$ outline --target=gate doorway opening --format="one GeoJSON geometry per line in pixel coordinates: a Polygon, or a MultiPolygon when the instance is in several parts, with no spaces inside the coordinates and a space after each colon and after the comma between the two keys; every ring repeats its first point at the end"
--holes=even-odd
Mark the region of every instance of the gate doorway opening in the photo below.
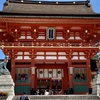
{"type": "Polygon", "coordinates": [[[44,89],[49,89],[51,81],[50,83],[50,81],[52,80],[48,79],[37,79],[37,89],[41,89],[46,90],[44,89]]]}
{"type": "Polygon", "coordinates": [[[58,90],[62,90],[62,80],[60,79],[52,79],[52,89],[55,90],[53,89],[58,90]]]}
{"type": "Polygon", "coordinates": [[[52,78],[46,79],[39,79],[41,78],[37,79],[37,90],[38,88],[41,92],[42,91],[43,94],[45,90],[48,90],[49,92],[49,89],[52,89],[53,93],[55,92],[57,94],[62,94],[64,92],[62,91],[63,89],[62,90],[63,84],[62,79],[50,79],[52,78]]]}

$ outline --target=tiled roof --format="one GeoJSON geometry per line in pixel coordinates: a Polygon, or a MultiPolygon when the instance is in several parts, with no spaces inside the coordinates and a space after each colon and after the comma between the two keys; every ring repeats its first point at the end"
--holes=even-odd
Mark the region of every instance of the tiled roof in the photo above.
{"type": "Polygon", "coordinates": [[[4,6],[3,11],[3,12],[18,13],[33,14],[81,14],[79,15],[84,14],[97,14],[92,10],[91,6],[89,7],[84,4],[76,4],[78,5],[74,4],[67,5],[61,4],[52,4],[54,5],[50,4],[31,4],[17,3],[10,3],[9,1],[8,5],[4,6]]]}

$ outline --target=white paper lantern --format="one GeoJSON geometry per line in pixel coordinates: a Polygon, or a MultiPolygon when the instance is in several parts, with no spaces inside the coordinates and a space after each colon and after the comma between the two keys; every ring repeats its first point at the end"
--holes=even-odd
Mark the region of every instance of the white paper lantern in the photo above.
{"type": "Polygon", "coordinates": [[[35,74],[35,67],[32,67],[31,69],[31,73],[34,74],[35,74]]]}
{"type": "Polygon", "coordinates": [[[69,74],[73,74],[73,67],[69,67],[69,74]]]}

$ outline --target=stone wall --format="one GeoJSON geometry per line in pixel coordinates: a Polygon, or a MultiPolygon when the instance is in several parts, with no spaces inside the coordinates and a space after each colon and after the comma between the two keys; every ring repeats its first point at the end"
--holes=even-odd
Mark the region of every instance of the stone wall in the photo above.
{"type": "Polygon", "coordinates": [[[0,92],[7,92],[8,93],[8,97],[7,100],[13,100],[11,99],[15,96],[14,89],[14,83],[12,78],[11,75],[1,75],[0,78],[0,92]]]}
{"type": "Polygon", "coordinates": [[[95,95],[100,96],[100,74],[96,74],[93,80],[92,85],[92,94],[95,95]]]}

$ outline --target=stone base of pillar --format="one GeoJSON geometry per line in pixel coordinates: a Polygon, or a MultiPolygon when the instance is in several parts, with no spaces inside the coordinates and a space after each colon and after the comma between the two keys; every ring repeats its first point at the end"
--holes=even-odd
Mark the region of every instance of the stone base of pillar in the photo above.
{"type": "Polygon", "coordinates": [[[89,94],[92,94],[92,88],[87,89],[89,90],[89,94]]]}
{"type": "Polygon", "coordinates": [[[69,88],[69,94],[74,94],[74,89],[73,88],[69,88]]]}

